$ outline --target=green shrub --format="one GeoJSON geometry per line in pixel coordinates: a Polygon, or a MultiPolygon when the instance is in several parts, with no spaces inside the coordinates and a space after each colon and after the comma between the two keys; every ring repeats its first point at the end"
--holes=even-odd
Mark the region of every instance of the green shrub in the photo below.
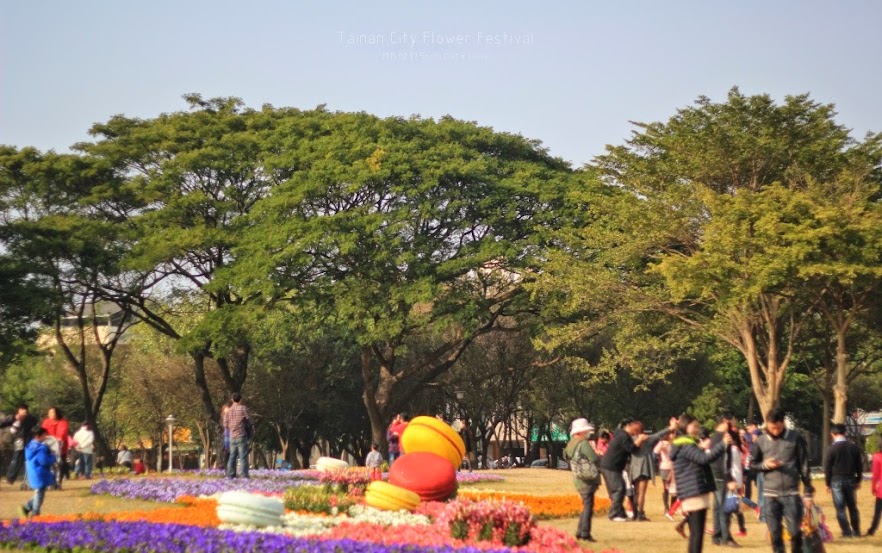
{"type": "Polygon", "coordinates": [[[294,511],[335,515],[341,512],[346,512],[349,508],[357,503],[357,498],[345,493],[338,493],[330,491],[322,486],[305,485],[297,487],[290,488],[285,492],[284,499],[286,509],[294,511]]]}
{"type": "Polygon", "coordinates": [[[882,423],[876,427],[874,432],[866,438],[865,443],[865,450],[867,454],[871,455],[880,450],[880,445],[882,445],[882,423]]]}

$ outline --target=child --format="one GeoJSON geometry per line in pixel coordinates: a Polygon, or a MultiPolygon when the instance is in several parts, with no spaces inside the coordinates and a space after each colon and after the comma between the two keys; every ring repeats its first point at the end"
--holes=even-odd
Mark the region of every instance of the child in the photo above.
{"type": "Polygon", "coordinates": [[[24,517],[36,516],[40,514],[40,510],[45,496],[46,489],[55,484],[55,475],[53,469],[56,459],[44,442],[48,432],[42,427],[38,426],[33,431],[33,438],[27,446],[25,452],[27,478],[30,486],[34,491],[34,496],[24,505],[20,509],[20,514],[24,517]]]}
{"type": "Polygon", "coordinates": [[[371,481],[382,480],[382,474],[381,467],[383,463],[383,458],[379,451],[379,445],[373,442],[371,451],[366,458],[366,465],[371,471],[371,481]]]}

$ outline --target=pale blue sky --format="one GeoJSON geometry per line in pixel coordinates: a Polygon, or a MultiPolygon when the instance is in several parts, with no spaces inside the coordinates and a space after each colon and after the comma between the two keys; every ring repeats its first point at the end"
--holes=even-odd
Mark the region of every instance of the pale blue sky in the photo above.
{"type": "Polygon", "coordinates": [[[606,143],[620,143],[630,132],[628,120],[661,120],[702,94],[721,100],[733,84],[747,93],[767,92],[778,98],[791,93],[810,92],[816,100],[836,103],[842,121],[860,137],[868,130],[882,130],[882,5],[876,0],[830,2],[810,1],[497,2],[485,1],[314,2],[252,1],[0,1],[0,143],[60,150],[84,138],[91,124],[118,113],[146,117],[183,108],[182,93],[199,92],[207,96],[238,96],[255,108],[264,103],[309,108],[324,103],[333,110],[362,110],[381,115],[451,115],[542,140],[553,153],[580,165],[602,151],[606,143]],[[504,33],[532,43],[485,44],[486,36],[504,33]],[[439,36],[457,37],[466,44],[440,47],[432,42],[439,36]],[[348,44],[351,34],[360,41],[383,40],[383,44],[348,44]]]}

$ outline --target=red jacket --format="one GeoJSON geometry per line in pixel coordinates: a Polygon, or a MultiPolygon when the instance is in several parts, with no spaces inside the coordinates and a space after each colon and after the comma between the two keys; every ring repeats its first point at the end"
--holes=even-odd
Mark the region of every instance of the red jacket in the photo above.
{"type": "Polygon", "coordinates": [[[872,471],[871,490],[875,497],[882,500],[882,452],[877,452],[873,455],[872,462],[872,471]]]}
{"type": "Polygon", "coordinates": [[[45,430],[59,442],[60,452],[62,456],[67,455],[70,440],[69,435],[69,423],[64,419],[53,420],[48,418],[43,421],[42,426],[45,430]]]}

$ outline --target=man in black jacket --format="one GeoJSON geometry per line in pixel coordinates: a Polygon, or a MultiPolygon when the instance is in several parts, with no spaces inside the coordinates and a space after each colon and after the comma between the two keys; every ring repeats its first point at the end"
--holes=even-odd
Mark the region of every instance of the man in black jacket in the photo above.
{"type": "Polygon", "coordinates": [[[845,438],[846,425],[834,424],[830,427],[833,443],[828,447],[825,462],[825,480],[828,493],[832,491],[834,505],[838,522],[841,528],[843,538],[858,537],[860,533],[859,513],[856,502],[856,494],[861,482],[863,469],[862,460],[862,453],[859,447],[845,438]]]}
{"type": "Polygon", "coordinates": [[[648,437],[641,432],[641,426],[638,421],[626,417],[615,432],[601,461],[601,471],[611,503],[608,513],[609,520],[616,522],[628,521],[623,505],[626,490],[623,473],[632,453],[636,451],[648,437]]]}
{"type": "Polygon", "coordinates": [[[0,428],[10,427],[15,437],[15,451],[11,460],[7,476],[7,480],[10,484],[14,483],[25,464],[25,449],[33,435],[33,429],[38,425],[38,421],[34,416],[29,413],[29,406],[23,403],[19,405],[15,414],[0,419],[0,428]]]}
{"type": "MultiPolygon", "coordinates": [[[[716,488],[713,498],[713,531],[712,542],[716,545],[722,545],[732,547],[738,547],[731,534],[731,514],[725,512],[724,506],[727,495],[731,491],[736,491],[731,469],[732,457],[727,446],[725,453],[710,465],[715,481],[716,488]]],[[[717,424],[715,431],[711,438],[711,447],[723,441],[723,437],[732,431],[735,419],[731,413],[727,412],[720,415],[716,420],[717,424]]]]}
{"type": "Polygon", "coordinates": [[[766,418],[766,431],[755,440],[751,453],[751,469],[756,473],[762,472],[764,476],[765,515],[774,553],[785,553],[782,528],[782,519],[786,522],[791,538],[791,549],[793,553],[802,553],[802,535],[801,524],[804,512],[803,501],[799,493],[799,485],[802,481],[806,505],[811,506],[814,490],[810,473],[806,441],[798,432],[786,428],[784,410],[775,407],[766,418]]]}

